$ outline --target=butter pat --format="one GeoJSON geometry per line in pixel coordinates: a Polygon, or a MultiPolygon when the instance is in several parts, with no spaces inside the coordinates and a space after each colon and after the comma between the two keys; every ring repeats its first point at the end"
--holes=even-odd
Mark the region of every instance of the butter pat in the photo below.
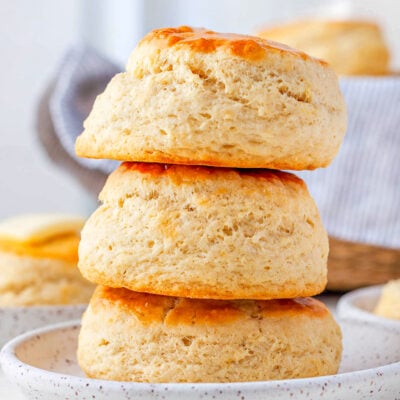
{"type": "Polygon", "coordinates": [[[47,213],[43,214],[31,214],[21,215],[4,220],[0,224],[0,240],[7,241],[25,243],[36,243],[45,241],[53,237],[70,233],[79,233],[84,225],[85,219],[79,216],[64,214],[54,214],[47,213]]]}
{"type": "Polygon", "coordinates": [[[374,310],[374,313],[379,316],[394,319],[400,320],[400,279],[390,281],[384,285],[381,296],[374,310]]]}

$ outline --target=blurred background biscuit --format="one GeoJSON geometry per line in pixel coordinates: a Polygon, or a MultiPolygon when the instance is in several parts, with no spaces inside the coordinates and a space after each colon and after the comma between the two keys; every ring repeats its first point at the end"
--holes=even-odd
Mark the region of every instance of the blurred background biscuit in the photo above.
{"type": "Polygon", "coordinates": [[[327,64],[288,47],[252,36],[217,33],[203,29],[184,27],[153,30],[140,42],[130,57],[126,72],[116,75],[96,101],[90,114],[84,124],[84,132],[76,141],[77,156],[120,160],[231,167],[301,170],[327,166],[337,153],[345,131],[346,121],[346,110],[335,73],[327,64]]]}
{"type": "Polygon", "coordinates": [[[384,75],[390,72],[389,66],[390,54],[380,27],[376,23],[360,20],[304,20],[275,26],[259,32],[260,37],[281,42],[306,52],[311,55],[322,59],[328,62],[339,75],[384,75]]]}
{"type": "Polygon", "coordinates": [[[80,238],[80,231],[84,222],[82,218],[70,215],[52,214],[35,214],[33,215],[22,215],[5,220],[0,223],[0,306],[19,306],[61,304],[76,304],[88,302],[93,290],[94,286],[82,277],[77,267],[78,253],[78,246],[80,238]]]}
{"type": "Polygon", "coordinates": [[[78,347],[78,359],[81,367],[90,378],[143,382],[227,382],[298,378],[333,374],[337,372],[341,356],[341,332],[327,308],[319,301],[309,298],[286,300],[256,301],[249,300],[227,301],[198,300],[151,295],[120,289],[98,287],[83,318],[78,347]]]}
{"type": "Polygon", "coordinates": [[[303,181],[289,173],[265,170],[240,170],[204,167],[137,163],[123,163],[109,178],[99,197],[102,203],[84,225],[79,250],[79,267],[83,275],[92,282],[113,287],[125,287],[132,290],[175,296],[221,299],[250,298],[263,299],[308,296],[320,293],[325,288],[327,272],[328,240],[316,206],[303,181]]]}

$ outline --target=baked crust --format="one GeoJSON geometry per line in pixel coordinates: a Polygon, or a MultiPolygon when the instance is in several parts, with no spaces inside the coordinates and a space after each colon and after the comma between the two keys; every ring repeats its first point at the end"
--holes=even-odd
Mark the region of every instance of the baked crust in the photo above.
{"type": "Polygon", "coordinates": [[[157,30],[149,33],[139,44],[129,58],[126,72],[116,75],[96,101],[90,114],[84,124],[84,132],[76,139],[77,156],[132,161],[227,167],[284,169],[292,170],[313,169],[329,165],[339,149],[346,127],[346,110],[335,73],[326,63],[291,48],[256,37],[218,33],[202,29],[182,27],[157,30]]]}

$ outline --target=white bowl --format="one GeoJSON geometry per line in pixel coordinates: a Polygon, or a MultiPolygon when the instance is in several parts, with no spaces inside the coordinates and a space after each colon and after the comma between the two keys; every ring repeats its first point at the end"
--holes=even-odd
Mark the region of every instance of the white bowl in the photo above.
{"type": "Polygon", "coordinates": [[[25,332],[51,324],[79,319],[88,305],[63,305],[49,306],[39,306],[7,307],[0,307],[0,348],[7,342],[13,338],[25,332]]]}
{"type": "Polygon", "coordinates": [[[373,314],[373,311],[379,300],[384,285],[376,285],[352,291],[342,296],[338,301],[336,310],[337,314],[340,318],[345,319],[364,321],[385,326],[391,329],[395,329],[400,331],[400,320],[397,320],[386,318],[373,314]]]}
{"type": "Polygon", "coordinates": [[[1,351],[0,359],[4,372],[10,381],[17,385],[28,398],[48,400],[62,400],[75,398],[100,400],[131,399],[152,400],[156,399],[175,400],[191,399],[189,400],[210,399],[228,400],[237,399],[255,400],[268,399],[341,399],[392,399],[399,398],[400,367],[400,332],[376,325],[358,321],[341,321],[344,340],[344,353],[339,374],[314,378],[259,382],[182,384],[178,383],[155,384],[98,380],[86,378],[76,362],[77,337],[79,332],[79,321],[44,328],[22,335],[8,343],[1,351]]]}

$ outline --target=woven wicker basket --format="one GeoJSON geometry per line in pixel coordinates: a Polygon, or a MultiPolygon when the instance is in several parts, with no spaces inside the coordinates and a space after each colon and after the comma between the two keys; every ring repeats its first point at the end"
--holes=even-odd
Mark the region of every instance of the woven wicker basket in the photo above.
{"type": "Polygon", "coordinates": [[[327,289],[333,291],[346,291],[365,286],[385,283],[390,280],[400,278],[400,250],[373,246],[365,244],[355,243],[340,240],[330,237],[330,251],[328,261],[328,282],[327,289]]]}

